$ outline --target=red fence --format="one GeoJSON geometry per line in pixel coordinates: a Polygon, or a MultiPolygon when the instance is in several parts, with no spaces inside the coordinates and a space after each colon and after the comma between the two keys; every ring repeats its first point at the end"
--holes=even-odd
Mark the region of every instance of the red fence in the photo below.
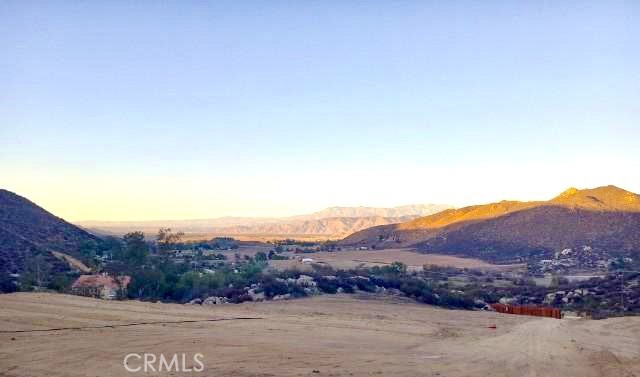
{"type": "Polygon", "coordinates": [[[525,315],[547,317],[559,319],[561,318],[561,313],[560,309],[555,308],[530,305],[514,306],[516,305],[506,305],[498,303],[489,305],[495,310],[501,313],[512,314],[525,315]]]}

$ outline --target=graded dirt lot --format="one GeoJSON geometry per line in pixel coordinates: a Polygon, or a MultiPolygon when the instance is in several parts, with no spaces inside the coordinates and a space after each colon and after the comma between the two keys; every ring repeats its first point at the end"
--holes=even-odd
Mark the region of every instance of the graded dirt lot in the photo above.
{"type": "MultiPolygon", "coordinates": [[[[406,248],[400,249],[366,250],[353,250],[330,252],[322,252],[298,254],[297,258],[311,258],[315,263],[326,264],[338,269],[350,269],[360,267],[368,267],[388,265],[396,261],[404,263],[410,270],[422,270],[424,265],[429,265],[490,270],[509,270],[521,267],[520,265],[496,265],[485,262],[478,259],[457,257],[448,255],[418,253],[414,249],[406,248]]],[[[274,261],[269,262],[272,266],[281,269],[301,267],[299,260],[295,259],[294,260],[274,261]]]]}
{"type": "MultiPolygon", "coordinates": [[[[288,301],[212,306],[191,306],[135,302],[111,302],[65,295],[20,293],[0,296],[0,376],[216,376],[545,376],[640,376],[640,317],[595,321],[560,320],[482,312],[446,310],[388,297],[332,295],[288,301]],[[186,355],[187,367],[193,367],[192,357],[197,353],[203,354],[203,372],[126,372],[122,360],[129,353],[164,355],[170,359],[174,354],[186,355]],[[149,324],[123,326],[142,322],[149,324]],[[80,329],[49,329],[71,327],[80,329]]],[[[143,364],[131,359],[132,368],[143,364]]]]}

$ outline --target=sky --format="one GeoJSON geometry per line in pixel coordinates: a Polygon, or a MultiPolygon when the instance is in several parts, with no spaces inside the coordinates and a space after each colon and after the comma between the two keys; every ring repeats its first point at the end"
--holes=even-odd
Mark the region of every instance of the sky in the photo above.
{"type": "Polygon", "coordinates": [[[24,196],[67,220],[142,220],[212,218],[222,216],[283,216],[306,213],[330,206],[392,206],[422,203],[438,203],[462,206],[506,199],[525,200],[549,199],[571,186],[582,188],[612,184],[640,193],[640,1],[131,1],[4,1],[0,2],[0,186],[24,196]]]}

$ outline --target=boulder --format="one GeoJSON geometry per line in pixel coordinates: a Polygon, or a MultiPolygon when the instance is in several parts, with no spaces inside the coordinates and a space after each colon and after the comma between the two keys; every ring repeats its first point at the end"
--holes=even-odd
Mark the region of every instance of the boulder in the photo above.
{"type": "Polygon", "coordinates": [[[201,303],[204,305],[217,305],[224,304],[228,303],[228,299],[225,297],[218,297],[212,296],[207,298],[201,303]]]}
{"type": "Polygon", "coordinates": [[[556,294],[554,293],[549,293],[545,296],[544,303],[549,304],[555,302],[556,296],[556,294]]]}
{"type": "Polygon", "coordinates": [[[306,294],[310,296],[315,295],[316,295],[320,294],[320,291],[315,287],[310,287],[312,288],[307,287],[303,288],[303,289],[306,294]]]}
{"type": "Polygon", "coordinates": [[[395,296],[401,296],[404,294],[399,289],[393,288],[388,288],[387,291],[388,294],[395,296]]]}
{"type": "Polygon", "coordinates": [[[251,288],[247,293],[250,297],[252,301],[263,301],[265,300],[265,296],[264,292],[257,293],[255,288],[251,288]]]}
{"type": "Polygon", "coordinates": [[[505,305],[507,305],[515,303],[517,300],[516,298],[510,297],[503,297],[499,299],[499,303],[505,305]]]}
{"type": "Polygon", "coordinates": [[[300,276],[296,281],[296,285],[304,287],[314,287],[317,285],[313,277],[306,275],[300,275],[300,276]]]}
{"type": "Polygon", "coordinates": [[[376,293],[379,294],[385,294],[387,293],[387,289],[383,287],[377,286],[376,287],[376,293]]]}

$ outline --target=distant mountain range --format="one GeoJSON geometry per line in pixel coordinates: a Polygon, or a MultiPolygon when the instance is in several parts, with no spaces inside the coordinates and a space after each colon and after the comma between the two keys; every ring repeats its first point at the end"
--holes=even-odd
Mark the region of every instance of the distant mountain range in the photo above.
{"type": "Polygon", "coordinates": [[[421,204],[388,208],[366,207],[332,207],[306,215],[277,218],[226,217],[210,219],[194,220],[140,221],[113,222],[97,221],[78,222],[77,225],[99,234],[122,234],[134,230],[141,230],[145,232],[154,234],[161,227],[170,227],[175,230],[183,231],[189,233],[201,233],[231,236],[238,235],[323,236],[327,238],[341,238],[360,230],[379,225],[384,225],[408,221],[415,218],[432,214],[453,207],[445,205],[421,204]]]}
{"type": "MultiPolygon", "coordinates": [[[[142,230],[155,234],[159,227],[166,226],[179,230],[229,236],[265,234],[284,235],[322,235],[329,239],[351,234],[338,242],[345,246],[366,246],[380,248],[413,246],[423,251],[470,256],[497,262],[513,262],[548,258],[558,252],[569,248],[602,251],[611,255],[640,255],[640,195],[612,186],[580,190],[571,188],[551,200],[526,202],[508,201],[451,209],[436,205],[420,205],[391,208],[347,207],[335,207],[307,215],[273,219],[255,218],[225,218],[206,220],[135,222],[101,222],[81,223],[86,227],[97,227],[103,232],[118,234],[133,230],[142,230]]],[[[53,252],[63,252],[82,261],[81,246],[88,243],[101,243],[100,239],[84,230],[53,215],[25,198],[5,190],[0,190],[0,273],[22,272],[36,255],[45,261],[47,269],[62,270],[68,268],[67,263],[56,258],[53,252]]]]}
{"type": "Polygon", "coordinates": [[[453,207],[448,205],[426,204],[418,204],[416,205],[408,205],[389,208],[369,207],[330,207],[320,211],[307,215],[289,217],[284,219],[285,221],[298,220],[315,220],[331,218],[355,218],[374,217],[397,218],[409,216],[427,216],[453,207]]]}
{"type": "Polygon", "coordinates": [[[295,237],[296,236],[322,236],[333,239],[342,238],[360,230],[380,225],[385,225],[404,222],[415,218],[418,216],[387,217],[374,216],[366,217],[335,217],[305,220],[297,220],[284,222],[260,224],[249,226],[237,226],[218,229],[213,230],[221,234],[234,235],[278,235],[295,237]]]}
{"type": "Polygon", "coordinates": [[[24,270],[30,258],[41,255],[42,269],[65,270],[68,264],[56,258],[51,252],[61,252],[80,257],[77,252],[82,244],[88,242],[99,242],[98,238],[82,229],[55,216],[25,198],[6,190],[0,189],[0,272],[16,273],[24,270]]]}
{"type": "Polygon", "coordinates": [[[403,246],[417,246],[420,250],[471,256],[496,261],[510,261],[525,260],[532,256],[542,258],[567,248],[589,246],[613,253],[640,252],[640,195],[613,186],[579,190],[572,187],[549,201],[534,201],[530,202],[506,201],[446,210],[430,216],[422,217],[398,224],[384,225],[366,229],[351,235],[340,242],[344,245],[364,245],[379,248],[403,246]]]}

